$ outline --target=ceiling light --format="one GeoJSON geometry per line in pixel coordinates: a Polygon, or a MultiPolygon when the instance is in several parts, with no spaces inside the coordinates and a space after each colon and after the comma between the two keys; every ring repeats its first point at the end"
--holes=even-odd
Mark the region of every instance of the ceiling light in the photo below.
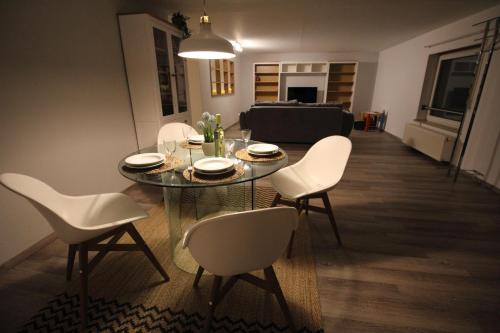
{"type": "Polygon", "coordinates": [[[238,40],[242,48],[249,49],[254,49],[258,48],[267,47],[269,43],[262,40],[250,39],[240,39],[238,40]]]}
{"type": "Polygon", "coordinates": [[[233,48],[235,51],[240,53],[243,52],[243,47],[236,41],[229,40],[230,43],[232,44],[233,48]]]}
{"type": "MultiPolygon", "coordinates": [[[[213,33],[211,29],[210,17],[204,12],[200,19],[200,30],[198,34],[192,36],[181,42],[178,55],[185,58],[204,59],[227,59],[236,57],[232,44],[225,39],[213,33]]],[[[204,2],[204,8],[205,6],[205,0],[204,2]]]]}

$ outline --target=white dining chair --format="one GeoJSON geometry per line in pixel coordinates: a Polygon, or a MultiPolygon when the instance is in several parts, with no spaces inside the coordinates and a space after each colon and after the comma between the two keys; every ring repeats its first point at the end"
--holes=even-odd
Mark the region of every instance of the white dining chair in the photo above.
{"type": "Polygon", "coordinates": [[[143,210],[129,197],[121,193],[110,193],[93,195],[73,196],[61,194],[48,185],[41,181],[25,175],[12,173],[2,173],[0,177],[0,183],[10,190],[28,199],[45,218],[59,238],[69,245],[66,278],[70,280],[77,250],[79,254],[80,286],[80,315],[82,328],[86,328],[88,293],[88,275],[104,257],[110,251],[143,251],[165,280],[169,282],[169,277],[136,229],[132,222],[145,218],[149,215],[143,210]],[[117,244],[118,240],[127,232],[135,242],[135,244],[117,244]],[[89,262],[88,257],[89,250],[98,252],[89,262]],[[101,242],[109,238],[108,243],[101,244],[101,242]]]}
{"type": "Polygon", "coordinates": [[[157,141],[158,145],[162,145],[164,141],[181,141],[185,140],[183,129],[186,130],[187,136],[193,135],[197,135],[198,133],[194,128],[189,125],[184,123],[175,122],[173,123],[168,123],[162,126],[159,131],[157,141]]]}
{"type": "MultiPolygon", "coordinates": [[[[342,177],[351,152],[352,146],[351,142],[348,138],[341,136],[331,136],[322,139],[312,146],[301,160],[294,164],[279,170],[270,177],[273,188],[278,192],[271,206],[273,207],[280,203],[296,207],[299,213],[299,215],[304,208],[308,214],[309,210],[327,214],[339,245],[342,246],[341,240],[327,192],[333,189],[342,177]],[[313,198],[321,198],[324,204],[324,208],[309,205],[309,199],[313,198]]],[[[293,244],[294,233],[292,233],[286,257],[290,258],[293,244]]]]}
{"type": "Polygon", "coordinates": [[[243,280],[266,290],[274,294],[278,302],[291,330],[295,332],[295,327],[287,304],[272,265],[282,254],[286,248],[291,234],[298,226],[298,219],[295,209],[288,207],[277,207],[265,209],[233,213],[204,220],[192,225],[185,233],[182,246],[189,248],[191,254],[200,266],[196,275],[193,286],[196,288],[204,270],[208,271],[214,275],[208,313],[204,327],[204,332],[209,332],[215,308],[238,280],[243,280]],[[258,278],[248,272],[264,269],[265,279],[258,278]],[[223,277],[229,277],[228,281],[221,287],[223,277]]]}

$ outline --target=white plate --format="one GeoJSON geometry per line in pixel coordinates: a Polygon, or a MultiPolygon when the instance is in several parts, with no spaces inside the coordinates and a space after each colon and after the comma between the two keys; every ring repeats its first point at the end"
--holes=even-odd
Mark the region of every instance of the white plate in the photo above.
{"type": "Polygon", "coordinates": [[[259,143],[261,144],[254,144],[250,145],[247,147],[247,151],[252,154],[259,155],[271,155],[276,153],[279,151],[279,147],[275,145],[271,144],[259,143]]]}
{"type": "Polygon", "coordinates": [[[126,167],[133,169],[145,169],[154,168],[160,166],[164,163],[164,161],[160,161],[159,163],[149,165],[139,166],[134,166],[126,164],[126,167]]]}
{"type": "Polygon", "coordinates": [[[221,171],[215,172],[208,172],[197,170],[195,168],[195,173],[207,176],[211,176],[222,175],[230,172],[234,170],[234,166],[227,169],[221,171]]]}
{"type": "Polygon", "coordinates": [[[157,165],[164,162],[165,158],[165,155],[160,153],[141,153],[143,154],[139,154],[127,157],[124,162],[127,166],[134,167],[146,167],[150,166],[157,165]]]}
{"type": "Polygon", "coordinates": [[[203,143],[204,141],[204,136],[202,135],[192,135],[188,137],[188,141],[194,143],[203,143]]]}
{"type": "Polygon", "coordinates": [[[229,159],[220,157],[216,157],[212,158],[205,158],[197,161],[193,164],[195,171],[202,173],[218,173],[230,171],[234,166],[233,161],[229,159]]]}

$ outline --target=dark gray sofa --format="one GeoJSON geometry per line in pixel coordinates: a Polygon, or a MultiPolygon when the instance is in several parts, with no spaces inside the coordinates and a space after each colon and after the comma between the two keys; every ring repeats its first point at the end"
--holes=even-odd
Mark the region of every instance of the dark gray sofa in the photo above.
{"type": "Polygon", "coordinates": [[[283,104],[272,104],[254,105],[248,111],[240,113],[240,128],[248,128],[252,130],[252,140],[282,143],[314,143],[327,136],[336,135],[349,136],[353,127],[354,119],[352,113],[342,110],[342,107],[338,105],[320,104],[283,104]]]}

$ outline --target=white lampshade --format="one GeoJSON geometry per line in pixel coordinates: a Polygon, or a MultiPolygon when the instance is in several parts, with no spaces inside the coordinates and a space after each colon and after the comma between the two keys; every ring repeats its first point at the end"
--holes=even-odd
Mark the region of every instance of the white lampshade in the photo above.
{"type": "Polygon", "coordinates": [[[232,45],[229,41],[214,34],[211,29],[211,24],[208,16],[205,15],[200,18],[200,32],[197,34],[181,42],[178,55],[185,58],[202,59],[228,59],[236,56],[232,45]]]}

